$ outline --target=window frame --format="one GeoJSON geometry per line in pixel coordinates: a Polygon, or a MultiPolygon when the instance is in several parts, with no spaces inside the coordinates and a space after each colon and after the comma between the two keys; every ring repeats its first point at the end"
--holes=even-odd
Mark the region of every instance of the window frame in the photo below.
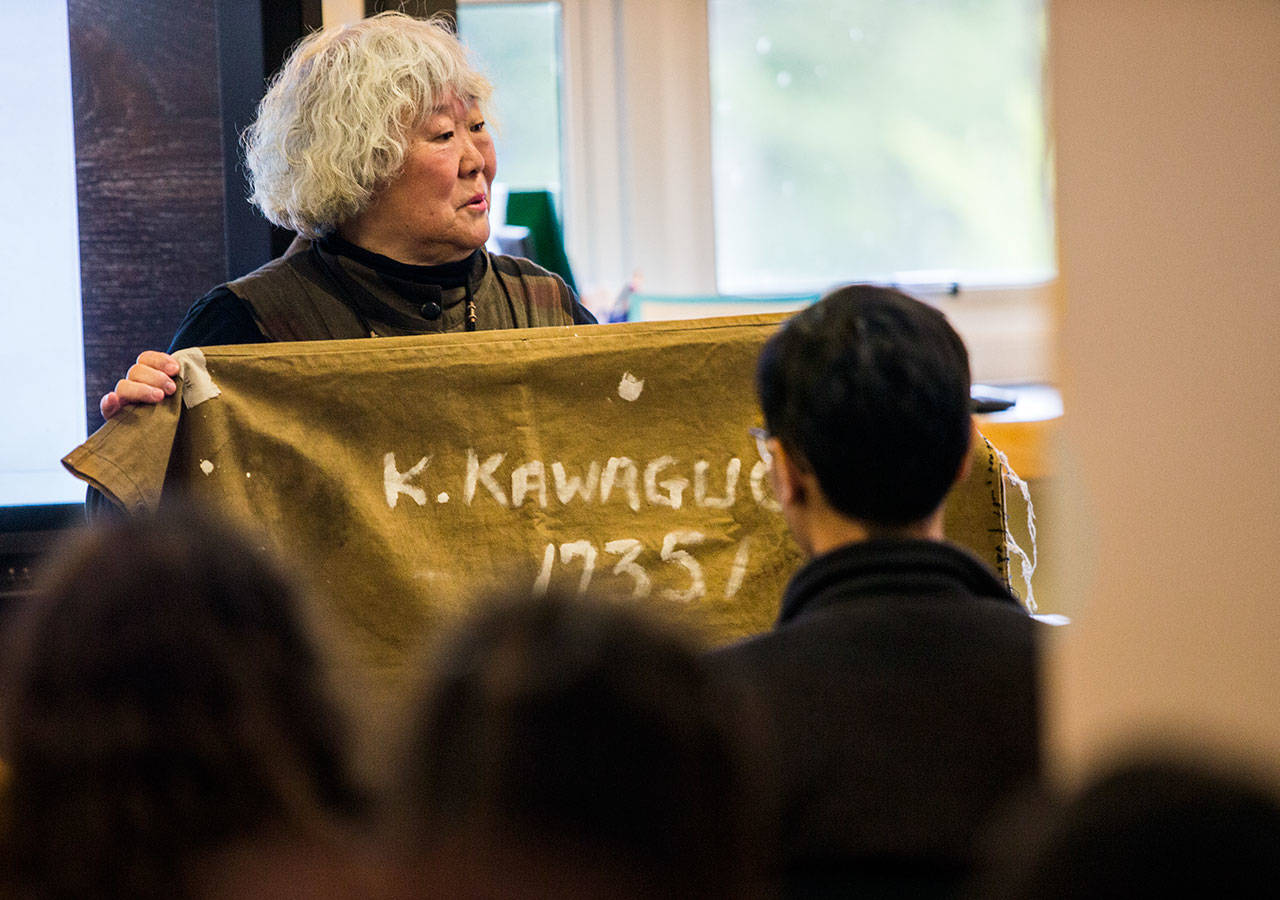
{"type": "MultiPolygon", "coordinates": [[[[560,0],[562,31],[563,198],[567,251],[584,294],[612,295],[636,281],[644,292],[699,296],[717,293],[712,157],[710,59],[707,4],[680,0],[560,0]]],[[[975,380],[1009,383],[1052,380],[1052,316],[1057,280],[1033,283],[992,285],[962,284],[956,294],[945,286],[906,284],[900,286],[946,312],[970,347],[975,380]]],[[[460,5],[502,2],[542,2],[538,0],[458,0],[460,5]]]]}

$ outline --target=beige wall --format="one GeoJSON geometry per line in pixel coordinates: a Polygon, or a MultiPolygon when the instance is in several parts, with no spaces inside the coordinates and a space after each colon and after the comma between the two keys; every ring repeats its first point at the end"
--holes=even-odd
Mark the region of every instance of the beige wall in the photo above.
{"type": "Polygon", "coordinates": [[[1056,149],[1060,264],[1063,281],[1060,371],[1067,413],[1064,467],[1071,474],[1069,566],[1078,624],[1059,631],[1048,673],[1050,752],[1069,774],[1117,741],[1138,733],[1187,732],[1253,753],[1280,775],[1280,6],[1276,0],[1055,0],[1050,21],[1052,106],[1056,149]]]}
{"type": "Polygon", "coordinates": [[[364,0],[322,0],[322,19],[325,26],[355,22],[364,17],[364,0]]]}

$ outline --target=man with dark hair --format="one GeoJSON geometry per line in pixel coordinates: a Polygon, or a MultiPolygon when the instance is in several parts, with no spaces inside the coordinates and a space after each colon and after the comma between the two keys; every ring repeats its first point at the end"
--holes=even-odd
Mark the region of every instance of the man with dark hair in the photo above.
{"type": "Polygon", "coordinates": [[[714,663],[747,676],[775,727],[775,757],[783,789],[782,850],[787,886],[794,895],[937,896],[950,894],[968,872],[975,834],[1006,795],[1036,777],[1039,766],[1034,622],[993,571],[943,538],[944,499],[966,465],[971,436],[968,357],[962,342],[940,312],[893,289],[861,285],[842,288],[790,319],[762,350],[756,386],[764,415],[772,487],[799,546],[811,559],[789,581],[774,630],[713,653],[714,663]]]}

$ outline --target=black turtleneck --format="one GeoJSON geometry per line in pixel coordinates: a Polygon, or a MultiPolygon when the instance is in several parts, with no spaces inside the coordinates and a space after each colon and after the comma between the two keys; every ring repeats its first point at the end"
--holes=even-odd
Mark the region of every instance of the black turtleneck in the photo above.
{"type": "Polygon", "coordinates": [[[477,257],[483,252],[479,248],[460,260],[438,265],[419,265],[404,263],[387,256],[367,250],[344,239],[335,233],[322,238],[317,242],[321,249],[329,253],[347,257],[371,269],[391,281],[399,280],[422,284],[433,284],[443,288],[463,286],[471,272],[477,257]]]}

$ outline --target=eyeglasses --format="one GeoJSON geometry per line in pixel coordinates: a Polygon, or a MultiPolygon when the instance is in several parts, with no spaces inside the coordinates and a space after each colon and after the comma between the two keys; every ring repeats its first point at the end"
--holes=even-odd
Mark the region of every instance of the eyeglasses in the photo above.
{"type": "Polygon", "coordinates": [[[767,442],[772,436],[768,430],[762,427],[750,427],[747,432],[755,439],[758,452],[761,459],[766,465],[771,467],[772,463],[772,455],[767,446],[767,442]]]}

